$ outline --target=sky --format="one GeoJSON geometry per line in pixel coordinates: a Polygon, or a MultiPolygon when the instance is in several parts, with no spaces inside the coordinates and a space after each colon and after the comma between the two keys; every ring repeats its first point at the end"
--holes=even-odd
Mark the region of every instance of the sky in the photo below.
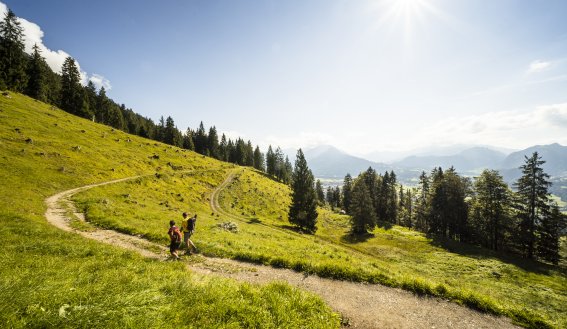
{"type": "Polygon", "coordinates": [[[406,151],[419,148],[457,144],[486,145],[514,149],[522,149],[536,144],[567,143],[567,0],[532,1],[518,0],[288,0],[284,1],[256,0],[148,1],[0,0],[0,14],[8,7],[19,17],[26,34],[26,50],[37,42],[51,67],[58,72],[65,57],[72,56],[79,63],[84,82],[91,80],[99,87],[104,85],[110,98],[157,122],[160,116],[173,116],[178,129],[196,128],[201,121],[230,137],[242,136],[265,149],[269,143],[284,148],[310,147],[320,144],[331,144],[352,154],[364,155],[376,151],[406,151]]]}

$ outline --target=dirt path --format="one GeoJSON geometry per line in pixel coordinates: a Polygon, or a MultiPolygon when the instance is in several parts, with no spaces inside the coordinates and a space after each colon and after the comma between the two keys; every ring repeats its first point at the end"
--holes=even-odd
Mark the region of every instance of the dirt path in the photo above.
{"type": "MultiPolygon", "coordinates": [[[[313,292],[323,298],[329,306],[342,315],[348,325],[344,328],[515,328],[507,318],[484,314],[437,298],[419,297],[403,290],[376,285],[326,279],[289,270],[251,264],[225,259],[202,257],[204,256],[192,256],[188,267],[197,273],[227,277],[243,281],[262,284],[274,281],[283,281],[302,289],[313,292]]],[[[77,233],[85,237],[137,252],[146,257],[158,259],[167,259],[168,251],[165,247],[140,238],[108,230],[96,229],[85,231],[76,230],[70,225],[73,215],[79,220],[84,220],[83,214],[77,212],[70,198],[74,194],[94,187],[131,180],[143,176],[137,176],[77,188],[61,192],[46,199],[47,209],[45,216],[50,223],[63,230],[77,233]]],[[[226,179],[211,193],[210,201],[211,209],[224,217],[235,218],[235,215],[226,213],[219,205],[218,198],[221,190],[227,186],[233,179],[236,171],[231,171],[226,179]]]]}

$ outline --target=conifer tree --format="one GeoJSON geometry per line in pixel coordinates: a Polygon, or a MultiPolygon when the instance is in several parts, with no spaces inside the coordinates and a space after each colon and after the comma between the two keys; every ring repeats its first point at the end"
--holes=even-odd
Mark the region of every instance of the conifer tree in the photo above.
{"type": "Polygon", "coordinates": [[[207,143],[210,156],[216,159],[220,159],[219,144],[218,136],[217,131],[215,126],[211,126],[209,130],[209,133],[207,138],[208,142],[207,143]]]}
{"type": "Polygon", "coordinates": [[[85,106],[88,102],[85,105],[84,98],[84,94],[83,89],[80,84],[80,73],[73,58],[67,57],[64,62],[62,67],[61,82],[60,108],[70,113],[87,118],[90,116],[88,110],[85,106]]]}
{"type": "Polygon", "coordinates": [[[266,154],[266,170],[267,174],[271,176],[275,176],[276,174],[276,159],[271,145],[269,145],[268,150],[266,154]]]}
{"type": "Polygon", "coordinates": [[[250,140],[246,143],[245,148],[245,165],[247,166],[254,167],[254,150],[251,142],[250,140]]]}
{"type": "Polygon", "coordinates": [[[46,93],[46,74],[45,69],[47,65],[44,58],[41,56],[41,52],[36,43],[33,47],[33,52],[28,62],[27,69],[28,82],[25,91],[26,95],[41,101],[44,102],[47,100],[46,93]]]}
{"type": "Polygon", "coordinates": [[[566,224],[566,216],[561,213],[557,204],[553,204],[549,212],[541,218],[541,222],[538,235],[537,236],[537,253],[540,258],[556,265],[559,263],[560,257],[560,241],[561,233],[564,229],[566,224]]]}
{"type": "Polygon", "coordinates": [[[487,169],[482,172],[480,176],[476,178],[474,185],[474,195],[472,199],[472,203],[470,215],[473,240],[480,242],[485,247],[495,250],[499,250],[505,242],[505,238],[511,226],[511,197],[509,189],[502,176],[496,171],[487,169]]]}
{"type": "Polygon", "coordinates": [[[292,182],[293,168],[289,159],[286,155],[283,167],[283,173],[282,182],[289,185],[292,182]]]}
{"type": "Polygon", "coordinates": [[[196,152],[201,154],[206,155],[206,151],[208,150],[208,137],[206,132],[204,126],[203,122],[201,120],[199,127],[194,135],[195,137],[194,143],[196,152]]]}
{"type": "Polygon", "coordinates": [[[419,186],[418,191],[419,191],[416,202],[415,217],[415,224],[418,230],[425,232],[429,231],[429,222],[428,218],[429,206],[429,201],[430,183],[429,178],[425,172],[426,171],[422,171],[419,178],[419,186]]]}
{"type": "Polygon", "coordinates": [[[343,181],[342,196],[342,206],[346,213],[350,215],[350,208],[352,197],[353,180],[351,175],[347,173],[343,181]]]}
{"type": "Polygon", "coordinates": [[[375,227],[376,223],[376,216],[372,200],[368,188],[368,184],[365,182],[363,177],[360,177],[354,181],[352,192],[352,197],[350,205],[351,225],[351,230],[353,234],[359,235],[364,234],[375,227]]]}
{"type": "Polygon", "coordinates": [[[333,190],[331,186],[328,186],[325,193],[326,197],[326,203],[334,209],[334,195],[333,190]]]}
{"type": "Polygon", "coordinates": [[[321,181],[318,179],[317,179],[315,187],[317,198],[318,201],[320,205],[324,205],[325,203],[325,193],[322,186],[321,181]]]}
{"type": "Polygon", "coordinates": [[[289,222],[297,226],[302,230],[313,233],[317,230],[316,226],[318,214],[316,209],[317,205],[317,198],[315,190],[314,178],[312,173],[309,169],[303,153],[299,148],[292,177],[292,202],[289,209],[289,222]]]}
{"type": "Polygon", "coordinates": [[[15,14],[9,9],[0,23],[0,89],[7,88],[14,91],[19,92],[23,91],[27,83],[26,68],[26,55],[24,51],[23,34],[23,30],[15,14]]]}
{"type": "Polygon", "coordinates": [[[195,147],[193,141],[193,136],[194,132],[188,127],[183,138],[183,148],[186,149],[193,151],[195,150],[195,147]]]}
{"type": "Polygon", "coordinates": [[[541,166],[545,163],[535,151],[530,158],[525,155],[525,164],[520,167],[522,171],[522,175],[515,184],[520,203],[519,205],[520,233],[519,240],[524,256],[528,258],[534,258],[536,249],[536,237],[539,225],[542,219],[549,215],[549,208],[548,199],[549,195],[548,190],[551,184],[549,181],[549,175],[544,172],[541,166]]]}
{"type": "Polygon", "coordinates": [[[256,146],[253,157],[254,159],[254,168],[260,171],[264,172],[266,171],[264,161],[264,157],[258,146],[256,146]]]}
{"type": "Polygon", "coordinates": [[[228,143],[225,135],[223,132],[219,146],[219,159],[223,161],[227,161],[228,163],[228,152],[227,147],[228,149],[228,143]]]}

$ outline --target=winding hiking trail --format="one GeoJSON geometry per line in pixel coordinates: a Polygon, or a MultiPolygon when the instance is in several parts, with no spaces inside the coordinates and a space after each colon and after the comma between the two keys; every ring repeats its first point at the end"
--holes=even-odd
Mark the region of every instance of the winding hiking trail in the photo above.
{"type": "MultiPolygon", "coordinates": [[[[345,328],[516,328],[509,319],[478,312],[438,298],[420,297],[404,290],[378,285],[326,279],[285,269],[280,269],[226,259],[214,258],[199,255],[194,256],[199,262],[188,264],[189,269],[200,274],[221,276],[252,283],[263,284],[274,281],[283,281],[299,288],[319,295],[332,309],[341,314],[345,323],[345,328]]],[[[110,230],[95,228],[85,231],[75,229],[71,225],[72,216],[84,222],[84,215],[78,212],[70,200],[71,196],[82,191],[99,186],[122,182],[145,176],[135,176],[76,188],[61,192],[46,199],[47,210],[45,216],[51,224],[65,231],[77,233],[84,237],[137,252],[146,257],[157,259],[168,259],[168,250],[165,246],[150,242],[144,239],[110,230]]],[[[231,170],[224,181],[212,191],[210,198],[210,206],[212,210],[224,217],[243,220],[236,215],[229,214],[221,208],[218,200],[220,193],[234,178],[237,170],[231,170]]]]}

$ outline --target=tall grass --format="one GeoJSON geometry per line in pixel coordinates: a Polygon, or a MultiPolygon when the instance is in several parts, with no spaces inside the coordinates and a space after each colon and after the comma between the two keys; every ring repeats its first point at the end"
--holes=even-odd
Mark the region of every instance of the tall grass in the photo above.
{"type": "MultiPolygon", "coordinates": [[[[261,286],[238,283],[234,281],[192,274],[182,263],[162,262],[144,259],[133,253],[82,238],[77,235],[60,231],[45,222],[45,197],[66,189],[128,176],[153,174],[161,183],[185,170],[195,170],[203,172],[199,187],[206,190],[216,183],[223,171],[231,166],[193,153],[150,141],[75,117],[21,95],[11,94],[12,99],[0,96],[0,327],[15,328],[56,328],[77,327],[100,328],[177,328],[247,328],[254,327],[277,328],[338,328],[340,319],[317,297],[279,283],[261,286]]],[[[127,199],[128,190],[107,200],[114,203],[116,198],[127,199]]],[[[178,196],[166,194],[154,197],[167,200],[178,196]]],[[[136,223],[144,223],[148,215],[142,215],[136,223]]],[[[156,227],[154,237],[162,236],[156,227]]],[[[159,189],[150,194],[161,193],[159,189]]]]}
{"type": "MultiPolygon", "coordinates": [[[[459,245],[444,246],[418,232],[395,226],[389,229],[378,228],[366,239],[355,241],[349,236],[348,217],[320,208],[319,229],[315,236],[301,234],[288,227],[286,212],[289,204],[288,188],[272,181],[251,170],[241,170],[237,178],[221,193],[220,202],[224,210],[233,214],[228,218],[209,212],[207,198],[195,198],[180,202],[171,197],[168,208],[150,206],[157,205],[166,193],[189,193],[187,186],[199,186],[200,174],[182,178],[172,175],[166,184],[154,178],[143,179],[140,190],[131,183],[122,183],[91,190],[76,196],[76,200],[86,209],[88,218],[96,223],[112,222],[133,228],[142,226],[156,233],[156,241],[165,241],[166,223],[163,219],[183,209],[201,209],[194,240],[205,254],[231,258],[278,267],[283,267],[336,279],[376,283],[402,288],[419,294],[443,297],[482,311],[509,316],[518,323],[531,327],[555,326],[564,327],[567,323],[565,318],[567,279],[557,268],[500,255],[478,248],[459,245]],[[239,227],[238,233],[221,230],[217,224],[224,221],[234,221],[239,227]],[[139,202],[134,206],[119,196],[121,192],[129,190],[130,199],[139,202]],[[155,218],[155,223],[140,224],[139,216],[155,218]],[[103,199],[111,199],[112,207],[104,206],[103,199]]],[[[215,182],[221,182],[227,173],[219,171],[215,182]]],[[[204,186],[200,192],[211,192],[213,188],[204,186]]]]}

